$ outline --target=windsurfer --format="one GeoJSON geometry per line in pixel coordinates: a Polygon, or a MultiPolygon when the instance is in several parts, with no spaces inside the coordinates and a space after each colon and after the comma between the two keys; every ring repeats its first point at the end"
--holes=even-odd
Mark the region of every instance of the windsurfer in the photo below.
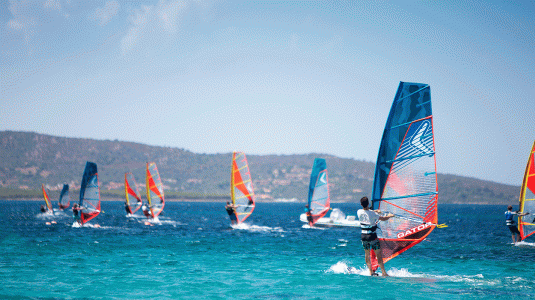
{"type": "Polygon", "coordinates": [[[80,211],[84,208],[75,203],[72,208],[73,213],[73,217],[75,221],[81,224],[81,220],[80,211]]]}
{"type": "Polygon", "coordinates": [[[371,257],[371,250],[372,248],[375,252],[379,266],[382,272],[382,276],[388,276],[388,275],[385,269],[381,251],[380,243],[377,237],[376,231],[378,222],[387,220],[394,216],[393,214],[388,214],[380,217],[381,211],[377,210],[369,210],[369,199],[366,197],[362,197],[360,201],[363,208],[358,210],[357,214],[361,225],[361,239],[365,254],[365,260],[370,272],[371,276],[377,275],[372,268],[371,257]]]}
{"type": "Polygon", "coordinates": [[[309,226],[313,226],[313,222],[312,211],[309,207],[308,203],[306,206],[305,204],[305,213],[307,217],[307,220],[309,224],[309,226]]]}
{"type": "Polygon", "coordinates": [[[127,214],[132,214],[132,212],[127,202],[125,202],[125,209],[127,214]]]}
{"type": "Polygon", "coordinates": [[[235,214],[235,210],[237,207],[236,205],[232,204],[230,204],[227,200],[225,208],[230,218],[232,226],[233,225],[237,223],[237,219],[235,214]]]}
{"type": "Polygon", "coordinates": [[[148,206],[143,205],[142,208],[143,214],[149,219],[153,218],[152,217],[151,212],[147,207],[148,206]]]}
{"type": "Polygon", "coordinates": [[[510,205],[509,204],[508,209],[505,213],[506,224],[510,231],[511,231],[513,243],[516,243],[521,241],[520,237],[520,233],[514,220],[514,215],[520,216],[524,216],[530,214],[528,213],[513,212],[512,210],[512,206],[510,205]]]}
{"type": "Polygon", "coordinates": [[[40,209],[41,213],[46,213],[47,211],[47,210],[44,205],[41,205],[40,209]]]}

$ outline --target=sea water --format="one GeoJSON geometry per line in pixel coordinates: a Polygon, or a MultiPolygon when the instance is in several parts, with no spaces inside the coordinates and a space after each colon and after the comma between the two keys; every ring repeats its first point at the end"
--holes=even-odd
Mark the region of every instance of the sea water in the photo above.
{"type": "MultiPolygon", "coordinates": [[[[299,220],[305,204],[291,203],[258,203],[254,212],[244,225],[231,229],[223,203],[168,202],[159,221],[147,226],[142,216],[126,217],[122,201],[102,202],[102,213],[83,228],[74,228],[70,209],[51,216],[39,213],[40,202],[24,201],[0,201],[0,299],[260,299],[535,299],[535,242],[533,238],[514,246],[503,216],[506,206],[463,205],[439,205],[439,222],[448,224],[447,228],[435,229],[426,240],[388,262],[386,268],[391,277],[387,278],[367,276],[359,229],[352,228],[306,229],[299,220]]],[[[348,214],[356,214],[357,204],[332,204],[348,214]]]]}

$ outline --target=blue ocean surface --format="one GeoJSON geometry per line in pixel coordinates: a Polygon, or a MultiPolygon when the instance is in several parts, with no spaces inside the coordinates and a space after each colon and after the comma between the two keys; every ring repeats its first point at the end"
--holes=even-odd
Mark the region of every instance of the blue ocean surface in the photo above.
{"type": "MultiPolygon", "coordinates": [[[[359,229],[305,229],[299,219],[305,204],[297,203],[258,203],[254,212],[241,229],[231,229],[223,203],[183,202],[167,202],[159,225],[146,226],[142,217],[126,217],[122,201],[102,202],[102,213],[89,223],[101,225],[74,229],[71,211],[57,212],[55,216],[39,214],[40,201],[0,201],[0,281],[0,299],[496,299],[535,299],[535,242],[533,238],[513,246],[503,216],[506,206],[474,205],[439,205],[439,222],[448,224],[447,228],[435,229],[426,240],[388,262],[385,266],[391,277],[387,278],[367,276],[359,229]],[[53,220],[57,224],[45,225],[53,220]]],[[[357,204],[332,204],[348,214],[356,214],[357,204]]]]}

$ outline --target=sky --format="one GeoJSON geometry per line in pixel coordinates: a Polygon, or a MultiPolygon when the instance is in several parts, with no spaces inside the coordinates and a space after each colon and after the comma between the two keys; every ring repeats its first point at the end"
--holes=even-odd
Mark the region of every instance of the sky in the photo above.
{"type": "Polygon", "coordinates": [[[253,154],[293,154],[320,153],[375,162],[384,126],[400,81],[425,83],[431,86],[437,166],[438,172],[472,177],[520,186],[535,133],[532,121],[535,115],[535,1],[154,1],[10,0],[0,2],[0,130],[29,131],[56,136],[131,141],[157,146],[178,147],[197,153],[227,153],[235,150],[253,154]]]}

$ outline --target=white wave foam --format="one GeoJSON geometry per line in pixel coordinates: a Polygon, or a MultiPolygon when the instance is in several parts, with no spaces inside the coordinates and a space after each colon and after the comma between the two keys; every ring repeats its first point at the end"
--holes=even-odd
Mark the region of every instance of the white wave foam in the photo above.
{"type": "Polygon", "coordinates": [[[307,229],[323,230],[327,229],[326,228],[313,226],[309,226],[309,224],[304,224],[302,227],[302,228],[307,229]]]}
{"type": "Polygon", "coordinates": [[[284,231],[281,227],[277,227],[259,226],[245,223],[241,223],[237,225],[231,225],[232,228],[238,230],[246,230],[254,232],[284,232],[284,231]]]}
{"type": "Polygon", "coordinates": [[[526,242],[524,241],[520,241],[522,242],[518,242],[514,244],[515,246],[520,247],[535,247],[535,243],[526,242]]]}

